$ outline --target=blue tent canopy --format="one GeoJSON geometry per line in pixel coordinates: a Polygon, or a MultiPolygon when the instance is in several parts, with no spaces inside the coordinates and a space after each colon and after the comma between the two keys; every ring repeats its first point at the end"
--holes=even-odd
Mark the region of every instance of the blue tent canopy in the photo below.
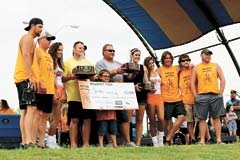
{"type": "Polygon", "coordinates": [[[226,47],[240,75],[240,69],[236,60],[228,44],[228,42],[221,32],[219,28],[228,25],[240,22],[240,0],[102,0],[107,4],[128,24],[141,40],[152,56],[155,56],[151,52],[151,48],[154,50],[163,49],[184,44],[195,40],[213,30],[216,30],[222,42],[226,47]]]}

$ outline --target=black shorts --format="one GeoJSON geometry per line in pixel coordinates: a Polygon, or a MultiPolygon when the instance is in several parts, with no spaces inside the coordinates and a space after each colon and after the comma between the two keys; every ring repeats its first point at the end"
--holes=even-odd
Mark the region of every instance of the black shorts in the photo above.
{"type": "Polygon", "coordinates": [[[128,122],[128,111],[126,110],[117,110],[116,112],[117,122],[121,124],[121,123],[128,122]]]}
{"type": "Polygon", "coordinates": [[[80,120],[89,119],[93,119],[93,118],[95,115],[95,110],[85,109],[83,109],[82,104],[81,102],[73,101],[69,101],[68,104],[68,119],[70,120],[72,118],[78,118],[80,120]]]}
{"type": "MultiPolygon", "coordinates": [[[[24,81],[17,83],[16,84],[17,91],[18,95],[19,106],[20,110],[26,110],[27,105],[31,106],[35,106],[35,107],[37,106],[37,102],[35,98],[35,101],[31,101],[31,103],[29,103],[23,100],[23,94],[24,90],[28,88],[29,82],[28,80],[24,80],[24,81]]],[[[36,95],[33,91],[31,94],[35,94],[36,95]]]]}
{"type": "Polygon", "coordinates": [[[50,113],[52,112],[53,102],[53,94],[37,94],[37,109],[45,113],[50,113]]]}
{"type": "Polygon", "coordinates": [[[176,118],[180,115],[184,115],[184,116],[186,115],[186,111],[184,105],[182,101],[177,101],[179,102],[164,102],[164,108],[165,120],[171,120],[173,116],[174,117],[176,118]]]}

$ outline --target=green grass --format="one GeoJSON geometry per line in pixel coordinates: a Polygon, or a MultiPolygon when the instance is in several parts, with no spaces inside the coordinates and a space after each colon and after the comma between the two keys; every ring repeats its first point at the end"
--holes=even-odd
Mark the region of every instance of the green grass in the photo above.
{"type": "Polygon", "coordinates": [[[181,160],[236,160],[240,158],[240,143],[234,143],[230,144],[226,144],[218,145],[214,144],[210,145],[195,145],[169,146],[154,148],[156,147],[137,147],[129,148],[131,147],[107,148],[91,147],[87,148],[69,149],[64,148],[62,149],[39,149],[17,150],[0,150],[0,159],[5,160],[166,160],[176,160],[174,159],[181,160]]]}

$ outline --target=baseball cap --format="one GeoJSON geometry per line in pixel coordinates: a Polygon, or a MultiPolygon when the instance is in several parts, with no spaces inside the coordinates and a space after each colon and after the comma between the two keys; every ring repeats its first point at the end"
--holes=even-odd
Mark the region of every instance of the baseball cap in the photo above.
{"type": "Polygon", "coordinates": [[[26,31],[29,31],[31,27],[31,25],[33,25],[42,24],[43,26],[43,21],[39,18],[33,18],[29,21],[29,25],[23,29],[26,31]]]}
{"type": "Polygon", "coordinates": [[[210,50],[206,48],[202,50],[201,53],[201,54],[206,53],[207,54],[211,54],[212,55],[213,54],[211,50],[210,52],[210,50]]]}
{"type": "Polygon", "coordinates": [[[46,31],[42,31],[38,39],[43,38],[41,37],[46,37],[48,41],[49,40],[55,40],[56,38],[56,37],[52,35],[48,32],[46,31]]]}

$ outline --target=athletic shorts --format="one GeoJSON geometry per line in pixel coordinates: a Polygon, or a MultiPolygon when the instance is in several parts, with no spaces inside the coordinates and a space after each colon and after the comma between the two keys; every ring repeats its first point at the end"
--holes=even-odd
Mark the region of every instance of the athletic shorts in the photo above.
{"type": "Polygon", "coordinates": [[[95,112],[94,110],[84,109],[83,110],[82,104],[81,102],[73,101],[69,101],[68,104],[68,118],[69,120],[73,118],[78,118],[80,120],[91,119],[95,116],[95,112]]]}
{"type": "Polygon", "coordinates": [[[128,122],[128,111],[126,110],[117,110],[116,112],[117,122],[121,124],[121,123],[128,122]]]}
{"type": "Polygon", "coordinates": [[[37,109],[45,113],[50,113],[52,112],[53,100],[53,94],[38,94],[37,92],[36,97],[37,95],[37,101],[38,99],[37,104],[37,109]]]}
{"type": "Polygon", "coordinates": [[[174,117],[176,118],[180,115],[184,115],[184,116],[186,115],[186,111],[184,107],[184,105],[182,101],[177,101],[179,102],[164,102],[164,108],[165,120],[171,120],[173,116],[174,117]]]}
{"type": "MultiPolygon", "coordinates": [[[[35,98],[35,101],[31,101],[31,103],[27,103],[27,102],[23,100],[23,93],[24,89],[27,89],[29,84],[29,82],[30,81],[26,80],[15,84],[17,89],[18,96],[19,106],[20,110],[26,110],[27,105],[33,106],[35,107],[37,106],[37,102],[35,98]]],[[[35,94],[34,92],[31,94],[35,94]]]]}
{"type": "Polygon", "coordinates": [[[202,120],[206,120],[208,117],[208,115],[213,118],[217,118],[223,116],[225,116],[226,112],[224,106],[223,98],[222,94],[218,94],[210,93],[208,94],[200,94],[195,97],[195,107],[194,111],[195,117],[202,120]]]}
{"type": "Polygon", "coordinates": [[[184,105],[186,112],[186,121],[189,122],[193,122],[194,119],[193,114],[193,109],[194,109],[193,105],[185,104],[184,105]]]}

